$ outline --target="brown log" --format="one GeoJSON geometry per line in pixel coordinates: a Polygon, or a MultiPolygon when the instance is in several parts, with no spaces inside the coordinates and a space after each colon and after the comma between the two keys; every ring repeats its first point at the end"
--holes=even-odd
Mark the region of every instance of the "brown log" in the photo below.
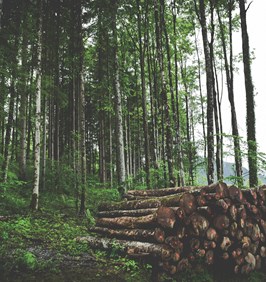
{"type": "Polygon", "coordinates": [[[241,190],[243,194],[243,195],[245,198],[249,203],[257,205],[258,201],[258,197],[257,190],[255,189],[243,189],[241,190]]]}
{"type": "Polygon", "coordinates": [[[223,251],[227,251],[228,249],[232,244],[232,243],[229,237],[224,236],[220,245],[220,247],[223,251]]]}
{"type": "Polygon", "coordinates": [[[113,238],[123,239],[127,239],[136,241],[137,240],[147,242],[154,242],[163,243],[165,239],[165,235],[163,230],[159,228],[151,229],[153,230],[141,229],[120,229],[116,230],[108,228],[102,227],[93,227],[89,229],[89,231],[101,234],[112,237],[113,238]]]}
{"type": "MultiPolygon", "coordinates": [[[[132,197],[147,197],[145,198],[154,197],[158,197],[167,196],[184,192],[190,192],[195,190],[199,190],[202,188],[198,186],[186,186],[184,187],[180,187],[168,188],[149,190],[128,190],[124,197],[132,199],[132,197]]],[[[206,186],[201,186],[204,187],[206,186]]]]}
{"type": "Polygon", "coordinates": [[[169,236],[165,239],[165,243],[175,250],[175,251],[179,251],[180,254],[183,250],[184,245],[183,244],[177,236],[169,236]]]}
{"type": "Polygon", "coordinates": [[[206,206],[207,205],[207,201],[205,197],[202,195],[198,195],[200,196],[196,196],[198,197],[196,198],[198,206],[202,207],[200,206],[206,206]]]}
{"type": "Polygon", "coordinates": [[[199,214],[195,213],[189,217],[188,221],[189,225],[193,228],[191,230],[193,235],[198,236],[204,236],[209,226],[209,222],[206,218],[199,214]]]}
{"type": "Polygon", "coordinates": [[[124,216],[126,217],[105,218],[101,218],[97,219],[96,224],[99,226],[114,228],[128,228],[132,229],[141,228],[156,227],[157,224],[167,228],[173,228],[174,225],[176,220],[175,213],[171,208],[165,207],[159,207],[155,213],[149,215],[138,217],[132,217],[124,216]]]}
{"type": "Polygon", "coordinates": [[[229,227],[230,223],[230,222],[229,218],[225,215],[217,215],[219,216],[215,217],[213,222],[214,226],[217,230],[223,231],[229,227]]]}
{"type": "Polygon", "coordinates": [[[144,242],[134,241],[121,240],[105,238],[98,238],[90,236],[84,237],[77,237],[75,240],[78,242],[86,242],[93,248],[98,248],[106,250],[114,248],[114,245],[121,252],[133,257],[137,255],[141,256],[142,254],[146,255],[146,254],[160,259],[165,260],[171,257],[172,253],[171,248],[164,244],[156,244],[144,242]]]}
{"type": "Polygon", "coordinates": [[[189,215],[193,213],[196,209],[196,200],[195,196],[191,193],[184,193],[180,199],[179,205],[185,212],[185,214],[189,215]]]}
{"type": "Polygon", "coordinates": [[[98,212],[97,215],[99,217],[112,217],[129,216],[143,216],[152,214],[157,211],[158,208],[148,208],[146,209],[126,210],[120,210],[104,211],[98,212]]]}
{"type": "Polygon", "coordinates": [[[218,238],[218,234],[216,230],[214,228],[210,227],[206,232],[206,236],[208,240],[213,241],[215,241],[216,242],[218,238]]]}
{"type": "Polygon", "coordinates": [[[197,212],[202,215],[208,217],[212,216],[213,214],[213,213],[212,209],[208,206],[201,206],[197,207],[197,212]]]}
{"type": "Polygon", "coordinates": [[[237,187],[235,186],[230,186],[229,189],[229,196],[232,200],[236,200],[236,201],[241,203],[244,202],[244,199],[242,191],[237,187]]]}
{"type": "Polygon", "coordinates": [[[105,202],[100,204],[98,210],[101,211],[125,210],[154,208],[162,206],[170,207],[173,206],[179,206],[180,200],[184,193],[180,193],[178,194],[154,198],[150,198],[141,200],[126,201],[109,203],[105,202]]]}
{"type": "Polygon", "coordinates": [[[245,260],[247,263],[251,268],[251,270],[254,270],[256,266],[256,259],[254,255],[251,253],[249,251],[245,257],[245,260]]]}
{"type": "Polygon", "coordinates": [[[228,188],[226,184],[227,183],[220,182],[219,183],[215,183],[209,186],[203,187],[201,190],[201,195],[205,196],[206,195],[213,193],[215,194],[215,198],[218,199],[224,198],[228,196],[228,188]]]}
{"type": "Polygon", "coordinates": [[[157,217],[156,213],[153,213],[153,214],[145,216],[139,217],[125,217],[105,218],[100,218],[96,220],[96,225],[98,226],[112,228],[128,228],[132,229],[141,228],[151,228],[156,226],[157,221],[157,217]]]}
{"type": "Polygon", "coordinates": [[[258,198],[265,202],[266,200],[266,185],[262,185],[264,186],[259,187],[258,191],[257,189],[258,198]]]}
{"type": "Polygon", "coordinates": [[[216,248],[216,244],[215,241],[204,240],[203,245],[205,250],[215,249],[216,248]]]}
{"type": "Polygon", "coordinates": [[[157,219],[157,223],[161,226],[167,228],[173,228],[176,221],[176,218],[174,210],[168,207],[162,207],[164,206],[160,207],[159,207],[156,213],[157,219]]]}
{"type": "Polygon", "coordinates": [[[231,205],[229,208],[229,212],[232,219],[235,221],[237,220],[237,215],[238,211],[235,205],[231,205]]]}
{"type": "Polygon", "coordinates": [[[177,207],[176,209],[171,208],[175,211],[176,216],[179,221],[183,221],[185,217],[185,212],[181,207],[177,207]]]}

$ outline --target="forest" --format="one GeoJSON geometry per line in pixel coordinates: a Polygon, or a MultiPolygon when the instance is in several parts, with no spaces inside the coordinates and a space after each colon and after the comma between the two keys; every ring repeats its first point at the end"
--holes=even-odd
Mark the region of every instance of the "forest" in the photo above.
{"type": "MultiPolygon", "coordinates": [[[[246,270],[221,280],[210,269],[181,273],[179,280],[162,275],[160,281],[264,281],[266,277],[264,266],[266,254],[265,247],[266,191],[263,187],[266,153],[259,150],[256,138],[256,119],[255,86],[252,79],[252,64],[255,55],[249,41],[247,14],[252,8],[252,1],[237,0],[37,0],[0,0],[0,231],[0,270],[3,281],[113,281],[150,281],[151,265],[119,254],[119,246],[112,243],[107,251],[93,250],[84,241],[77,238],[97,231],[97,217],[113,208],[100,209],[104,202],[110,205],[126,198],[143,197],[142,191],[155,197],[172,195],[166,187],[182,193],[192,190],[190,197],[206,197],[219,186],[228,185],[240,190],[230,190],[230,202],[219,198],[224,214],[233,204],[232,199],[250,208],[236,193],[246,196],[258,209],[252,215],[261,229],[259,246],[264,263],[261,270],[250,273],[246,270]],[[240,99],[235,86],[239,71],[243,76],[244,92],[241,97],[246,106],[240,110],[246,115],[246,124],[239,124],[237,105],[240,99]],[[235,34],[241,34],[241,53],[235,53],[235,34]],[[205,190],[198,196],[197,189],[204,186],[205,190]],[[225,130],[225,123],[230,123],[230,131],[225,130]],[[246,127],[244,136],[238,128],[246,127]],[[232,162],[225,161],[228,156],[232,162]],[[228,107],[224,108],[225,99],[228,107]]],[[[175,203],[191,216],[191,198],[166,204],[168,214],[176,211],[175,203]]],[[[147,217],[149,213],[139,211],[139,215],[147,217]]],[[[161,206],[169,200],[161,200],[161,206]]]]}

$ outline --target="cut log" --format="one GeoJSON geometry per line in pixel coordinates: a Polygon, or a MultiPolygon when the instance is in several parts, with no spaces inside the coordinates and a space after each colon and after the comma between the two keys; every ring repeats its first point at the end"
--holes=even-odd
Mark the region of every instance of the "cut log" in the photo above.
{"type": "Polygon", "coordinates": [[[176,218],[174,210],[168,207],[164,207],[162,206],[160,207],[159,207],[156,213],[157,221],[158,224],[163,227],[168,228],[173,228],[176,221],[176,218]]]}
{"type": "Polygon", "coordinates": [[[258,191],[257,189],[258,198],[265,202],[266,200],[266,185],[259,187],[258,191]]]}
{"type": "Polygon", "coordinates": [[[182,242],[181,242],[177,236],[170,236],[165,239],[165,243],[168,245],[176,251],[178,250],[180,254],[183,250],[183,246],[184,247],[182,242]]]}
{"type": "Polygon", "coordinates": [[[90,236],[84,237],[77,237],[76,240],[78,242],[85,242],[89,244],[93,248],[99,248],[105,250],[111,249],[115,248],[122,253],[135,257],[136,255],[149,254],[150,256],[165,260],[171,257],[172,253],[171,248],[164,244],[156,244],[144,242],[134,241],[120,240],[105,238],[98,238],[90,236]]]}
{"type": "Polygon", "coordinates": [[[108,228],[102,227],[93,227],[89,229],[89,231],[101,234],[115,238],[121,239],[138,240],[146,242],[154,242],[163,243],[165,239],[165,235],[163,230],[159,228],[156,228],[152,230],[142,229],[122,229],[116,230],[108,228]]]}
{"type": "Polygon", "coordinates": [[[157,221],[157,217],[156,212],[150,215],[139,217],[125,217],[105,218],[100,218],[96,220],[96,225],[98,226],[112,228],[128,228],[132,229],[141,228],[151,228],[156,226],[157,221]]]}
{"type": "Polygon", "coordinates": [[[214,218],[214,227],[218,230],[223,231],[229,227],[230,223],[230,222],[229,218],[225,215],[218,215],[218,216],[214,218]]]}
{"type": "Polygon", "coordinates": [[[183,187],[180,187],[168,188],[149,190],[128,190],[126,194],[125,193],[125,198],[130,197],[158,197],[167,196],[184,192],[191,192],[196,190],[200,190],[206,186],[187,186],[183,187]]]}
{"type": "Polygon", "coordinates": [[[101,211],[125,210],[154,208],[162,206],[170,207],[173,206],[179,206],[180,200],[184,193],[180,193],[175,195],[159,197],[155,198],[140,200],[126,201],[110,203],[101,203],[99,206],[98,210],[101,211]]]}
{"type": "Polygon", "coordinates": [[[157,211],[158,208],[148,208],[146,209],[126,210],[122,210],[104,211],[98,212],[97,215],[99,217],[111,217],[128,216],[143,216],[152,214],[157,211]]]}
{"type": "Polygon", "coordinates": [[[201,190],[201,195],[205,196],[206,195],[207,197],[208,193],[210,196],[211,194],[214,195],[214,198],[219,199],[223,198],[228,197],[229,194],[227,185],[225,184],[227,183],[220,182],[219,183],[215,183],[209,186],[203,187],[201,190]]]}
{"type": "Polygon", "coordinates": [[[157,225],[158,224],[164,227],[169,228],[173,228],[174,225],[176,220],[175,213],[171,208],[167,207],[161,207],[157,209],[157,211],[152,214],[144,216],[138,217],[129,217],[129,216],[109,218],[101,218],[97,219],[96,224],[99,226],[113,228],[131,228],[129,229],[156,227],[157,225]]]}
{"type": "Polygon", "coordinates": [[[216,230],[214,228],[210,227],[206,232],[206,236],[208,240],[213,241],[215,241],[216,242],[218,238],[218,234],[216,230]]]}
{"type": "Polygon", "coordinates": [[[242,191],[238,187],[234,186],[230,186],[229,189],[229,196],[231,199],[241,203],[244,202],[244,199],[242,191]]]}
{"type": "Polygon", "coordinates": [[[180,199],[179,206],[184,210],[186,215],[189,215],[193,213],[196,209],[196,199],[194,195],[190,193],[184,193],[180,199]]]}
{"type": "Polygon", "coordinates": [[[196,236],[204,236],[209,226],[209,221],[204,217],[196,213],[194,213],[189,217],[189,221],[188,222],[192,228],[191,229],[192,232],[191,233],[196,236]]]}

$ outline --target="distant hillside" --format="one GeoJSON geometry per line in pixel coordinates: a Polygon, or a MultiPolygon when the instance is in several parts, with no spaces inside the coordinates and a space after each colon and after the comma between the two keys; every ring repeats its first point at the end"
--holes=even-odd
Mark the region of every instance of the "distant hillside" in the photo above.
{"type": "MultiPolygon", "coordinates": [[[[224,181],[228,184],[235,184],[235,178],[234,180],[235,172],[235,167],[234,163],[232,163],[224,161],[224,176],[225,180],[224,181]]],[[[206,180],[206,173],[204,168],[200,168],[198,172],[198,182],[201,183],[203,179],[203,182],[207,181],[206,180]]],[[[243,175],[246,185],[249,177],[249,171],[244,166],[243,169],[243,175]]],[[[259,174],[259,184],[266,184],[266,174],[259,174]]]]}

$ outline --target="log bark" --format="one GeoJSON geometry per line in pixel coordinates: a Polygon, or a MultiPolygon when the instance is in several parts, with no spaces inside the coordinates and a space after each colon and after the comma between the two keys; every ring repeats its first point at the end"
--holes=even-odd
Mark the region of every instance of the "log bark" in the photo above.
{"type": "Polygon", "coordinates": [[[139,228],[156,227],[158,224],[163,227],[169,228],[173,228],[174,225],[176,220],[175,213],[171,208],[167,207],[161,207],[157,209],[157,211],[152,214],[144,216],[138,217],[129,217],[129,216],[110,218],[101,218],[97,219],[97,225],[105,227],[116,228],[128,228],[132,229],[139,228]]]}
{"type": "MultiPolygon", "coordinates": [[[[154,208],[162,206],[170,207],[173,206],[179,206],[180,200],[184,194],[185,193],[179,193],[179,194],[168,196],[144,199],[140,200],[126,201],[110,203],[104,203],[100,204],[98,210],[101,211],[126,210],[141,209],[151,208],[154,208]]],[[[192,194],[197,193],[195,190],[192,194]]]]}
{"type": "Polygon", "coordinates": [[[191,192],[197,190],[199,190],[207,186],[200,186],[202,187],[196,186],[184,186],[186,187],[181,187],[167,188],[152,190],[130,190],[123,196],[128,199],[133,199],[136,197],[148,198],[153,197],[158,197],[167,196],[184,192],[191,192]]]}
{"type": "Polygon", "coordinates": [[[170,247],[164,244],[156,244],[144,242],[134,241],[118,240],[106,238],[98,238],[90,236],[84,237],[77,237],[75,240],[78,242],[85,242],[89,244],[93,248],[99,248],[104,250],[113,249],[116,245],[117,250],[128,255],[133,257],[150,255],[150,256],[165,260],[171,257],[172,251],[170,247]]]}
{"type": "Polygon", "coordinates": [[[104,211],[98,212],[97,215],[99,217],[110,217],[127,216],[143,216],[152,214],[157,211],[158,208],[148,208],[146,209],[128,210],[122,210],[104,211]]]}
{"type": "Polygon", "coordinates": [[[89,231],[105,235],[114,238],[123,239],[134,240],[138,240],[144,242],[153,242],[163,243],[165,240],[165,233],[162,229],[158,228],[152,229],[153,230],[143,229],[126,229],[118,230],[102,227],[93,227],[89,229],[89,231]]]}

